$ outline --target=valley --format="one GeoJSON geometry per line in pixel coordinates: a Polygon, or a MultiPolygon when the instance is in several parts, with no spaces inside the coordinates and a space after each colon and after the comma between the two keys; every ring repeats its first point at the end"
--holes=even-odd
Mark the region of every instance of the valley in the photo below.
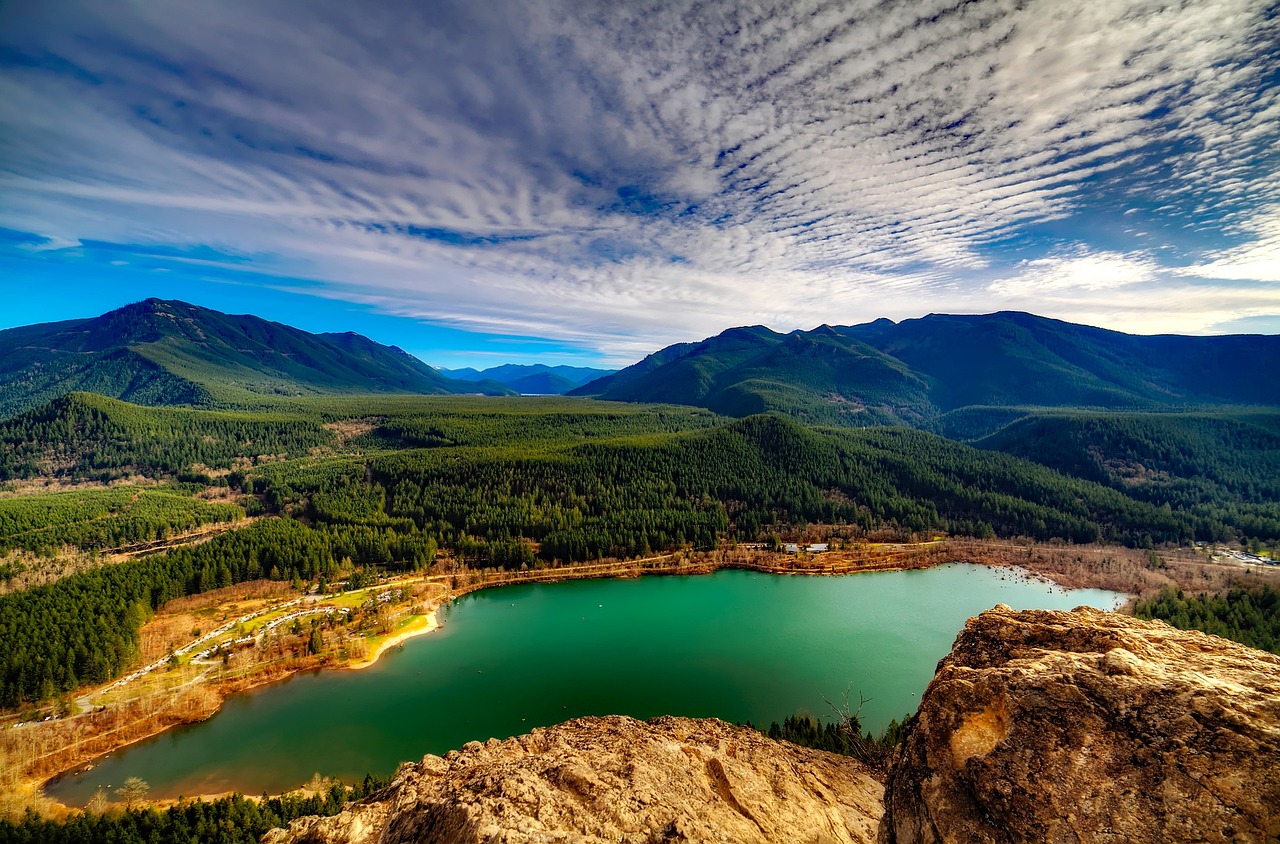
{"type": "MultiPolygon", "coordinates": [[[[178,774],[170,747],[191,740],[224,750],[237,745],[228,727],[251,701],[294,700],[283,712],[316,709],[295,690],[358,682],[374,689],[413,653],[449,652],[473,606],[495,606],[508,591],[538,605],[543,590],[635,588],[635,617],[621,628],[587,635],[619,651],[656,638],[648,619],[665,618],[653,669],[682,662],[747,670],[726,652],[695,659],[680,643],[713,641],[712,631],[682,626],[753,601],[706,593],[695,610],[667,616],[685,600],[662,590],[704,590],[738,577],[806,576],[803,597],[782,615],[761,612],[753,652],[826,640],[878,651],[869,629],[847,630],[840,619],[867,615],[886,643],[929,633],[928,647],[893,664],[911,665],[917,694],[960,623],[1017,584],[1023,607],[1071,606],[1070,590],[1096,590],[1094,600],[1237,631],[1249,616],[1210,601],[1279,585],[1280,506],[1274,484],[1280,412],[1266,407],[1118,408],[972,405],[941,413],[934,404],[876,419],[794,413],[779,406],[758,414],[662,393],[663,404],[569,396],[350,394],[342,386],[218,394],[239,370],[214,354],[204,370],[181,369],[222,397],[185,406],[140,404],[90,392],[69,392],[0,421],[0,752],[4,756],[6,812],[33,805],[56,815],[141,772],[156,797],[295,788],[316,771],[348,780],[385,776],[398,759],[530,727],[511,716],[518,691],[459,687],[467,646],[431,697],[455,701],[427,720],[448,728],[411,748],[324,767],[319,756],[264,780],[247,764],[200,763],[178,774]],[[803,610],[839,596],[844,608],[824,622],[803,610]],[[955,571],[984,586],[963,602],[955,571]],[[459,723],[448,712],[490,711],[491,719],[459,723]],[[1181,603],[1183,596],[1207,596],[1204,608],[1181,603]]],[[[874,703],[861,716],[874,734],[912,709],[909,692],[841,650],[813,663],[811,676],[775,686],[767,702],[743,703],[760,689],[641,703],[656,674],[612,678],[613,697],[593,698],[591,678],[567,675],[554,683],[583,690],[584,698],[537,715],[540,726],[577,714],[691,714],[766,722],[823,709],[814,684],[843,670],[874,703]]],[[[536,688],[546,658],[575,663],[570,640],[539,641],[557,610],[490,634],[494,649],[527,639],[511,677],[536,688]]],[[[331,736],[316,751],[339,758],[338,713],[320,707],[306,730],[331,736]]],[[[268,746],[281,721],[233,729],[252,748],[268,746]]],[[[370,697],[416,708],[417,681],[370,697]]],[[[350,725],[357,746],[370,740],[358,717],[350,725]]],[[[854,396],[846,406],[886,407],[854,396]]],[[[784,647],[768,676],[789,663],[784,647]]],[[[206,354],[199,342],[182,354],[206,354]]]]}
{"type": "Polygon", "coordinates": [[[583,715],[618,713],[644,718],[666,713],[696,715],[714,712],[731,721],[768,722],[800,710],[823,714],[823,697],[837,702],[850,682],[872,698],[860,714],[866,728],[878,734],[910,710],[961,620],[989,603],[1058,607],[1087,603],[1110,608],[1119,596],[1102,590],[1064,591],[1002,569],[944,566],[926,571],[868,574],[819,580],[737,572],[640,579],[586,579],[553,585],[518,585],[478,591],[442,610],[446,628],[398,651],[372,672],[310,674],[224,702],[221,712],[203,725],[102,759],[93,770],[56,781],[48,791],[73,806],[85,803],[97,788],[137,775],[148,782],[156,798],[229,792],[276,793],[298,787],[316,772],[353,782],[368,772],[385,777],[401,759],[458,747],[470,740],[505,735],[583,715]],[[313,731],[325,736],[304,753],[298,738],[313,731]],[[262,754],[264,747],[298,746],[290,755],[262,754]],[[891,621],[911,617],[906,626],[891,621]]]}

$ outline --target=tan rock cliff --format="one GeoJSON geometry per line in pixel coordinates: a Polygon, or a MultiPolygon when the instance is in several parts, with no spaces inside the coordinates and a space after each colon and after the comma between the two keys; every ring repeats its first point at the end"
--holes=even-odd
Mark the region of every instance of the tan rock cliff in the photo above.
{"type": "Polygon", "coordinates": [[[505,741],[472,742],[459,751],[402,767],[389,788],[331,818],[306,818],[267,835],[266,844],[313,842],[354,844],[407,842],[523,844],[535,842],[656,844],[660,842],[788,842],[822,844],[874,841],[881,811],[882,787],[860,764],[848,758],[773,741],[759,733],[717,721],[666,717],[647,722],[615,716],[578,719],[505,741]]]}
{"type": "Polygon", "coordinates": [[[307,818],[266,836],[268,844],[292,842],[410,842],[522,844],[536,842],[856,842],[876,839],[885,844],[932,844],[936,842],[1280,842],[1280,658],[1224,640],[1095,610],[1018,612],[999,607],[969,621],[926,692],[882,789],[862,765],[850,759],[797,747],[716,720],[584,718],[501,742],[471,743],[464,750],[403,767],[391,787],[331,819],[307,818]]]}
{"type": "Polygon", "coordinates": [[[1002,606],[970,620],[931,682],[888,776],[882,844],[924,844],[928,842],[1153,842],[1280,841],[1280,658],[1214,637],[1090,609],[1072,612],[1014,611],[1002,606]]]}

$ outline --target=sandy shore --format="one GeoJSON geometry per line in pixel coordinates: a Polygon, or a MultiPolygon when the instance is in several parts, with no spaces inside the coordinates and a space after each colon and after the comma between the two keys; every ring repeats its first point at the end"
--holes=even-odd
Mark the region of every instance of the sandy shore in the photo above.
{"type": "Polygon", "coordinates": [[[409,639],[432,632],[440,627],[437,612],[434,608],[425,615],[412,617],[409,623],[379,643],[374,649],[372,653],[361,659],[346,663],[341,667],[352,670],[360,670],[372,666],[385,651],[402,644],[409,639]]]}

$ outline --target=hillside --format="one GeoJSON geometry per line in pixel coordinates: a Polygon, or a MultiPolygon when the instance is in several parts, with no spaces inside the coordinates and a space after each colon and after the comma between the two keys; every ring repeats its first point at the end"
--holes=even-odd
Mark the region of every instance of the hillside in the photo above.
{"type": "Polygon", "coordinates": [[[454,370],[442,368],[437,371],[456,380],[472,382],[492,381],[525,395],[561,395],[595,379],[611,375],[614,371],[583,367],[574,367],[565,365],[551,366],[540,364],[529,365],[506,364],[482,370],[467,368],[454,370]]]}
{"type": "Polygon", "coordinates": [[[1255,335],[1211,337],[1129,335],[1021,313],[1005,312],[970,316],[933,315],[897,323],[884,319],[858,326],[828,326],[782,335],[761,326],[731,329],[699,343],[673,345],[616,374],[584,385],[571,393],[621,401],[657,401],[702,406],[736,417],[769,410],[786,413],[812,422],[862,425],[889,422],[925,425],[946,412],[974,405],[996,407],[1085,407],[1105,409],[1151,409],[1233,405],[1280,406],[1280,386],[1268,374],[1280,369],[1280,337],[1255,335]]]}
{"type": "Polygon", "coordinates": [[[669,347],[616,374],[592,382],[570,393],[609,400],[675,403],[705,407],[727,415],[742,416],[775,410],[815,423],[862,424],[920,419],[931,411],[927,396],[928,384],[900,362],[854,338],[846,337],[825,326],[810,332],[780,334],[762,326],[730,329],[701,343],[669,347]]]}
{"type": "Polygon", "coordinates": [[[1263,539],[1280,538],[1280,412],[1258,410],[1191,413],[1088,413],[1076,411],[1043,411],[1029,414],[974,444],[980,447],[1031,460],[1068,475],[1110,486],[1133,498],[1209,516],[1221,522],[1245,526],[1248,533],[1263,539]]]}
{"type": "Polygon", "coordinates": [[[438,394],[510,391],[498,384],[455,382],[398,348],[381,345],[355,333],[314,334],[249,315],[234,316],[177,301],[148,299],[93,318],[35,325],[0,331],[0,418],[31,409],[72,391],[92,392],[140,404],[208,406],[251,402],[262,397],[375,392],[438,394]]]}
{"type": "Polygon", "coordinates": [[[1262,335],[1206,336],[1140,336],[1075,324],[1018,312],[1002,312],[985,315],[932,315],[895,324],[886,320],[836,330],[859,339],[894,357],[932,381],[931,400],[942,411],[969,405],[1087,406],[1105,408],[1172,407],[1194,405],[1280,405],[1280,386],[1270,376],[1280,365],[1280,336],[1262,335]]]}
{"type": "Polygon", "coordinates": [[[318,421],[290,414],[210,411],[143,407],[89,393],[71,393],[33,410],[0,421],[0,481],[30,478],[91,479],[106,481],[136,473],[148,477],[171,477],[186,473],[198,479],[206,470],[229,469],[238,462],[248,466],[264,457],[300,457],[332,442],[335,436],[318,421]]]}

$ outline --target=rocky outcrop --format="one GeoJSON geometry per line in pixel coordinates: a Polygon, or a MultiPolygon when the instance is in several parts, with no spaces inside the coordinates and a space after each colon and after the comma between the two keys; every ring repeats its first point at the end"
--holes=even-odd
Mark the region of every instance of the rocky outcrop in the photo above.
{"type": "Polygon", "coordinates": [[[536,842],[656,844],[660,842],[788,842],[820,844],[874,841],[881,811],[882,786],[857,761],[773,740],[751,729],[738,728],[719,721],[664,717],[647,722],[617,716],[578,719],[503,741],[472,742],[460,750],[402,767],[390,787],[330,818],[304,818],[266,836],[267,844],[314,842],[354,844],[407,842],[523,844],[536,842]]]}
{"type": "Polygon", "coordinates": [[[969,621],[928,687],[882,789],[863,766],[851,759],[802,748],[714,720],[585,718],[504,741],[494,740],[402,767],[391,787],[331,818],[305,818],[266,836],[267,844],[397,842],[575,842],[861,842],[878,839],[883,844],[932,844],[936,842],[1173,842],[1280,841],[1280,658],[1214,637],[1086,608],[1072,612],[1014,611],[1002,606],[969,621]]]}
{"type": "Polygon", "coordinates": [[[970,620],[934,676],[889,773],[879,840],[885,844],[924,844],[928,842],[1155,842],[1280,841],[1280,658],[1214,637],[1086,608],[1072,612],[1014,611],[1002,606],[970,620]]]}

